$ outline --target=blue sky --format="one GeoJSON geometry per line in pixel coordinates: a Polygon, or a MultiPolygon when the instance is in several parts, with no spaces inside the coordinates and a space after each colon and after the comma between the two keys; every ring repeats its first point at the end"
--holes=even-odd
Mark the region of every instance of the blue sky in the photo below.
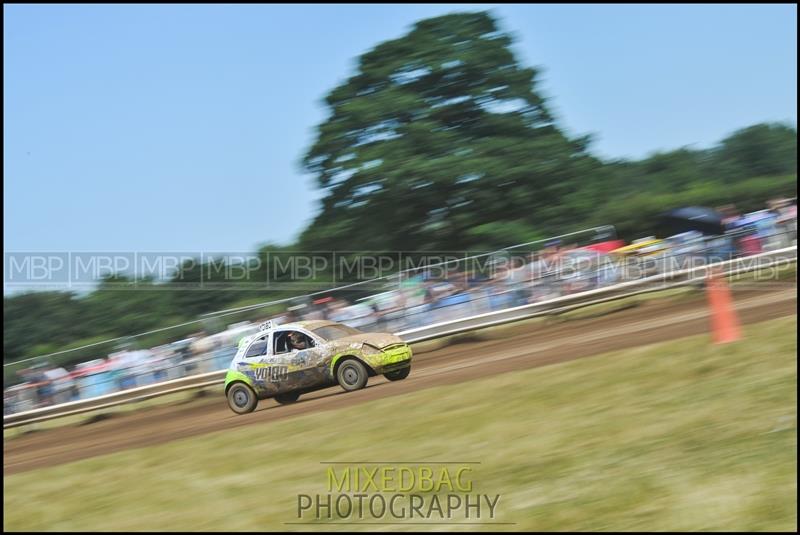
{"type": "Polygon", "coordinates": [[[252,5],[4,6],[4,251],[243,251],[252,251],[261,243],[289,244],[313,216],[320,194],[298,163],[313,138],[313,128],[327,115],[320,99],[353,72],[355,58],[382,41],[403,35],[415,20],[461,10],[491,9],[505,30],[516,36],[515,50],[522,63],[543,68],[541,91],[548,96],[561,125],[573,134],[594,134],[594,152],[605,157],[637,157],[682,146],[707,147],[736,129],[761,121],[797,121],[797,14],[795,5],[663,5],[659,6],[593,5],[252,5]]]}

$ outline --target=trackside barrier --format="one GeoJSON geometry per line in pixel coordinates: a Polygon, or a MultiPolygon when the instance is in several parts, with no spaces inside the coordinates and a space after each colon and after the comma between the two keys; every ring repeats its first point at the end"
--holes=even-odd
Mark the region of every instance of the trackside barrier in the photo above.
{"type": "MultiPolygon", "coordinates": [[[[703,283],[709,271],[719,269],[725,277],[797,262],[797,245],[785,248],[697,267],[664,273],[640,279],[551,299],[540,302],[439,323],[395,333],[409,343],[417,343],[493,326],[510,323],[539,316],[557,313],[642,294],[688,285],[703,283]]],[[[227,370],[220,370],[130,389],[92,398],[39,408],[4,416],[4,429],[23,425],[144,400],[164,395],[222,384],[227,370]]]]}
{"type": "Polygon", "coordinates": [[[555,298],[540,302],[430,325],[397,333],[408,342],[421,342],[485,327],[527,319],[539,315],[555,313],[646,293],[702,282],[706,277],[708,270],[721,269],[723,275],[730,276],[771,267],[783,263],[796,262],[797,246],[786,248],[759,254],[682,270],[672,271],[614,285],[555,298]],[[677,279],[675,283],[666,284],[671,279],[677,279]]]}

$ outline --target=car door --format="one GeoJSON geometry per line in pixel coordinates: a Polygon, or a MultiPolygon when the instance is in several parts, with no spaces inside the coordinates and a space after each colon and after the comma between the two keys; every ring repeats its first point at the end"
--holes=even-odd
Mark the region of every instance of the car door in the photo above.
{"type": "Polygon", "coordinates": [[[325,347],[321,340],[305,330],[288,328],[275,330],[271,350],[271,354],[275,366],[279,366],[286,370],[286,380],[282,386],[281,391],[293,390],[318,386],[325,380],[325,368],[322,357],[325,347]],[[291,349],[287,347],[286,340],[288,334],[293,331],[299,332],[305,336],[311,346],[304,349],[291,349]]]}

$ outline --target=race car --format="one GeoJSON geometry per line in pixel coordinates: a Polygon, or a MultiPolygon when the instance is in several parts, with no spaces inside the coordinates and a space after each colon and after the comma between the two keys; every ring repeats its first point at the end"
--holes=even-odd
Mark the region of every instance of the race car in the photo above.
{"type": "Polygon", "coordinates": [[[383,375],[391,381],[404,380],[411,371],[412,349],[400,338],[392,334],[363,332],[338,322],[316,320],[303,321],[276,326],[269,322],[261,326],[259,332],[241,340],[237,352],[228,369],[225,382],[225,393],[230,407],[235,413],[244,414],[254,411],[260,399],[273,398],[282,404],[295,402],[302,394],[339,384],[346,392],[364,388],[370,376],[383,375]]]}

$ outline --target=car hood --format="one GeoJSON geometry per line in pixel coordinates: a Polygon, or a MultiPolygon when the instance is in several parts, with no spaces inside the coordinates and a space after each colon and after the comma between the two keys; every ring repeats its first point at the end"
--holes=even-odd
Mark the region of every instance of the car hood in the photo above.
{"type": "Polygon", "coordinates": [[[380,349],[393,345],[404,342],[401,338],[395,335],[387,333],[360,333],[362,334],[353,335],[337,339],[332,343],[346,345],[357,343],[364,343],[380,349]]]}

